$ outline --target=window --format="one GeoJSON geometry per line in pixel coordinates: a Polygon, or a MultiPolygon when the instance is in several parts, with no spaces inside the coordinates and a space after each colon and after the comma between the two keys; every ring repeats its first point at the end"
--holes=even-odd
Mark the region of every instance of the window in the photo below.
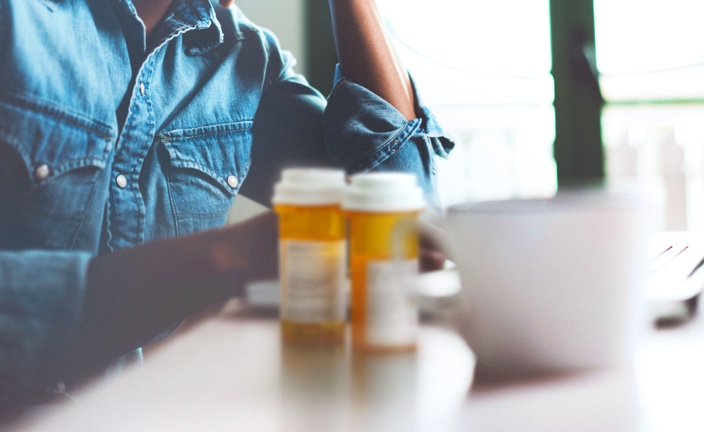
{"type": "MultiPolygon", "coordinates": [[[[497,0],[492,2],[439,0],[430,3],[417,0],[378,0],[399,53],[420,84],[421,94],[447,129],[457,138],[458,147],[449,161],[441,161],[439,176],[441,194],[446,205],[469,199],[503,198],[551,195],[557,189],[556,169],[553,153],[555,134],[554,89],[551,75],[550,0],[497,0]]],[[[659,189],[662,202],[660,229],[704,229],[704,49],[704,32],[696,4],[690,0],[594,0],[596,55],[600,87],[606,103],[602,112],[602,129],[607,177],[611,179],[647,179],[659,189]]]]}
{"type": "Polygon", "coordinates": [[[430,3],[418,0],[379,0],[379,4],[400,55],[419,83],[422,97],[457,141],[458,146],[449,160],[440,162],[439,179],[440,191],[444,204],[449,205],[465,200],[552,195],[557,186],[552,147],[554,135],[553,83],[550,73],[551,66],[549,8],[549,0],[497,0],[492,2],[439,0],[430,3]]]}
{"type": "Polygon", "coordinates": [[[617,179],[646,178],[658,191],[662,209],[658,227],[669,230],[704,229],[704,52],[701,47],[704,40],[704,32],[696,3],[689,0],[594,0],[595,14],[597,64],[601,74],[600,85],[607,103],[603,111],[602,124],[608,176],[617,179]]]}

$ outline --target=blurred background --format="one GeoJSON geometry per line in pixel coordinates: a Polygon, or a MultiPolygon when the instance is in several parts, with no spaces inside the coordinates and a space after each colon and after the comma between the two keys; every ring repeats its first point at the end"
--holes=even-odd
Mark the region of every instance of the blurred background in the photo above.
{"type": "MultiPolygon", "coordinates": [[[[397,50],[419,85],[423,99],[459,143],[449,160],[438,160],[440,192],[445,206],[466,200],[550,196],[561,186],[589,179],[621,181],[643,180],[656,190],[660,205],[657,227],[662,230],[704,230],[704,28],[700,24],[698,1],[692,0],[498,0],[491,2],[473,0],[377,0],[397,50]]],[[[292,51],[300,62],[296,69],[324,94],[329,92],[336,60],[327,0],[240,0],[236,2],[253,21],[276,32],[284,48],[292,51]]],[[[233,210],[233,221],[247,216],[251,210],[233,210]]]]}

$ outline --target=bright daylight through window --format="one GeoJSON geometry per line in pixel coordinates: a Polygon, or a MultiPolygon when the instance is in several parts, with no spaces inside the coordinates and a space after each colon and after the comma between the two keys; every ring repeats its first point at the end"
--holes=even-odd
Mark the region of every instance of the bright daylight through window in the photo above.
{"type": "MultiPolygon", "coordinates": [[[[449,161],[440,161],[439,171],[441,194],[446,205],[469,199],[522,197],[551,195],[557,188],[555,163],[552,152],[554,137],[553,81],[551,76],[550,19],[550,0],[497,0],[492,2],[439,0],[430,3],[417,0],[378,0],[399,53],[421,85],[422,97],[457,139],[458,147],[449,161]]],[[[594,0],[597,62],[602,92],[606,100],[602,120],[607,176],[613,179],[646,178],[657,187],[663,205],[661,225],[663,229],[704,229],[704,55],[700,47],[704,34],[694,2],[690,0],[594,0]]]]}

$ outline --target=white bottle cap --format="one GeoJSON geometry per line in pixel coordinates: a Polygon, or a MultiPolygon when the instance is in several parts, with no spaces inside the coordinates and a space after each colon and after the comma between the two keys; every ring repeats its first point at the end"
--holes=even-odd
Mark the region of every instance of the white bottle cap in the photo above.
{"type": "Polygon", "coordinates": [[[311,206],[341,204],[345,187],[345,174],[343,170],[320,168],[290,168],[282,171],[281,181],[274,186],[273,204],[311,206]]]}
{"type": "Polygon", "coordinates": [[[354,210],[370,212],[388,212],[419,211],[425,208],[425,202],[422,189],[418,185],[415,174],[396,172],[380,172],[378,173],[370,173],[358,174],[351,177],[351,185],[347,188],[343,202],[343,208],[347,210],[354,210]]]}

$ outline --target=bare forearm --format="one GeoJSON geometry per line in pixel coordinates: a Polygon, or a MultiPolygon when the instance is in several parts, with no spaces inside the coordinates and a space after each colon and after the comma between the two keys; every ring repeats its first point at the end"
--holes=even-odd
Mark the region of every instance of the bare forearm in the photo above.
{"type": "Polygon", "coordinates": [[[415,118],[413,93],[409,77],[394,50],[374,0],[329,0],[331,10],[338,57],[342,68],[352,80],[373,92],[395,107],[409,120],[415,118]]]}
{"type": "Polygon", "coordinates": [[[276,268],[276,221],[272,214],[237,226],[187,237],[157,241],[104,257],[94,259],[90,266],[82,324],[69,359],[70,364],[67,378],[72,381],[84,379],[102,368],[119,355],[154,337],[188,316],[239,294],[249,279],[273,276],[276,268]]]}

